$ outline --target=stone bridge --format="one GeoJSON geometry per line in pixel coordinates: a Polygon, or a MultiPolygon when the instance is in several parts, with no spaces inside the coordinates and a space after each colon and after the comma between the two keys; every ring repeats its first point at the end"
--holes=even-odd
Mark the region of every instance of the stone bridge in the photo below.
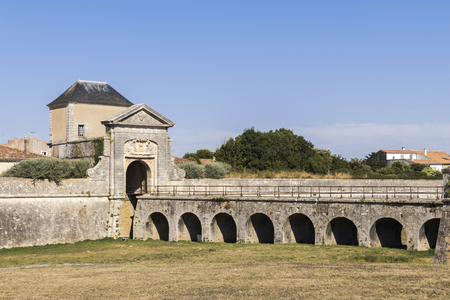
{"type": "Polygon", "coordinates": [[[442,185],[438,185],[434,182],[392,181],[387,186],[385,181],[325,180],[300,180],[271,181],[251,180],[243,181],[237,180],[211,181],[204,185],[205,181],[187,181],[187,185],[158,186],[152,194],[141,195],[131,199],[135,206],[132,230],[133,238],[145,239],[149,238],[175,241],[182,240],[224,242],[261,243],[288,243],[331,244],[394,247],[421,250],[435,248],[442,211],[442,185]]]}

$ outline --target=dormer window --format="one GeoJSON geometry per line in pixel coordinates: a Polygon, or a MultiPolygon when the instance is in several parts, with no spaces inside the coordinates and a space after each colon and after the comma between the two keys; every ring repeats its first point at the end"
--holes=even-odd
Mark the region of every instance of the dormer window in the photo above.
{"type": "Polygon", "coordinates": [[[85,129],[84,125],[78,125],[78,137],[84,137],[85,135],[85,129]]]}

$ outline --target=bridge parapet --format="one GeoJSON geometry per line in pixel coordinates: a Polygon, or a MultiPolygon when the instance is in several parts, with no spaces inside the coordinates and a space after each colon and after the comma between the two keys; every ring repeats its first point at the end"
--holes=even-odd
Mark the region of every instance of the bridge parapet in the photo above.
{"type": "Polygon", "coordinates": [[[326,198],[335,200],[342,199],[357,199],[392,200],[401,199],[405,201],[411,200],[415,201],[432,200],[434,201],[443,199],[444,193],[442,186],[353,186],[349,185],[343,186],[315,186],[311,185],[293,186],[258,186],[248,185],[244,186],[228,185],[167,185],[154,187],[153,196],[188,197],[199,197],[210,198],[219,197],[236,199],[249,198],[264,198],[285,200],[290,199],[321,199],[326,198]]]}

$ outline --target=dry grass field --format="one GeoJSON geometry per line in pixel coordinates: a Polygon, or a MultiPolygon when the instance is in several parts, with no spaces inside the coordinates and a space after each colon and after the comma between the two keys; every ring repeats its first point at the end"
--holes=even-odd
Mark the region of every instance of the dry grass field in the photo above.
{"type": "Polygon", "coordinates": [[[106,239],[99,241],[86,241],[81,243],[0,250],[0,299],[104,299],[108,298],[141,299],[300,299],[304,298],[353,299],[424,299],[429,298],[450,299],[450,267],[432,265],[433,251],[420,252],[392,249],[338,246],[319,246],[295,244],[274,245],[266,244],[238,244],[116,240],[106,239]],[[19,266],[38,265],[42,266],[13,268],[19,266]]]}
{"type": "Polygon", "coordinates": [[[311,179],[350,179],[354,177],[347,173],[340,173],[325,175],[319,174],[315,174],[303,171],[278,171],[264,170],[262,171],[252,172],[248,171],[236,172],[232,172],[227,175],[226,178],[272,178],[283,179],[281,178],[290,179],[306,178],[311,179]]]}

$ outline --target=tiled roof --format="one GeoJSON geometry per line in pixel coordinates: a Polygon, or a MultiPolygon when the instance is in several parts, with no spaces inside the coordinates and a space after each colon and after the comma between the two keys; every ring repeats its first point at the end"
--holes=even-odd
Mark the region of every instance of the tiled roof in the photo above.
{"type": "Polygon", "coordinates": [[[55,100],[46,106],[52,107],[59,104],[70,103],[82,103],[91,104],[108,105],[128,107],[134,105],[114,89],[110,85],[105,82],[100,82],[79,80],[75,83],[55,100]]]}
{"type": "Polygon", "coordinates": [[[442,151],[431,151],[427,150],[427,155],[424,155],[424,150],[385,150],[383,149],[379,151],[382,151],[388,153],[415,153],[426,157],[430,159],[416,159],[412,160],[408,159],[406,160],[413,162],[413,163],[426,164],[445,164],[450,165],[450,155],[442,151]]]}
{"type": "MultiPolygon", "coordinates": [[[[380,151],[388,153],[416,153],[422,155],[423,155],[424,151],[422,150],[391,150],[381,149],[380,151]]],[[[426,151],[429,152],[435,152],[437,151],[426,151]]],[[[437,152],[442,152],[443,151],[439,151],[437,152]]]]}
{"type": "Polygon", "coordinates": [[[181,163],[193,163],[193,161],[187,159],[181,158],[174,156],[171,157],[174,159],[174,163],[178,164],[181,163]]]}
{"type": "Polygon", "coordinates": [[[212,163],[213,161],[213,159],[200,159],[201,164],[204,165],[209,164],[207,163],[212,163]]]}
{"type": "Polygon", "coordinates": [[[15,161],[34,158],[48,158],[48,157],[41,155],[32,153],[28,154],[25,154],[24,151],[12,148],[6,146],[0,145],[0,161],[15,161]]]}

